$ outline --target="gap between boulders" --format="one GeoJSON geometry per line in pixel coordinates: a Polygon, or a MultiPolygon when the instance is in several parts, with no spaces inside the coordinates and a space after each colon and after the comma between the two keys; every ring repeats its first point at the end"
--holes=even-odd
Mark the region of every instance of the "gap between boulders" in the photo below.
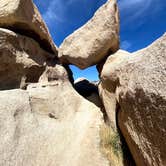
{"type": "Polygon", "coordinates": [[[51,47],[51,46],[46,39],[41,39],[41,38],[35,31],[31,30],[30,31],[30,26],[28,29],[28,24],[18,23],[16,23],[10,26],[6,26],[4,25],[0,27],[1,28],[2,28],[13,31],[14,32],[17,34],[18,34],[31,38],[39,44],[41,48],[49,53],[55,58],[56,58],[57,61],[59,59],[55,56],[53,56],[54,53],[51,47]]]}

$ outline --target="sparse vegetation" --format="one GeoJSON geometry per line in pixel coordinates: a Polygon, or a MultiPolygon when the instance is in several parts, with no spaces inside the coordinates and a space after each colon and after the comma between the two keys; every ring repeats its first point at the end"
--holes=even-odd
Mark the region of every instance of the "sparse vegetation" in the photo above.
{"type": "Polygon", "coordinates": [[[101,127],[100,133],[101,145],[101,149],[102,151],[106,156],[109,160],[110,161],[110,165],[112,166],[116,165],[114,166],[121,166],[123,162],[123,158],[122,151],[121,142],[119,134],[113,130],[110,126],[105,125],[101,127]]]}

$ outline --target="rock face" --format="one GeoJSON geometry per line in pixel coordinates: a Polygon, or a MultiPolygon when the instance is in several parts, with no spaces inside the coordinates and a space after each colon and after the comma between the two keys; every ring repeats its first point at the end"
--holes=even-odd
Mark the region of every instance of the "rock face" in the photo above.
{"type": "Polygon", "coordinates": [[[125,58],[131,55],[127,52],[122,50],[119,50],[114,54],[108,57],[104,65],[100,74],[101,76],[101,81],[99,85],[99,94],[102,101],[107,114],[109,123],[111,127],[115,132],[117,131],[116,116],[117,102],[115,93],[116,87],[116,80],[114,83],[114,75],[111,73],[114,73],[114,68],[123,62],[124,58],[125,58]]]}
{"type": "Polygon", "coordinates": [[[75,90],[69,80],[72,80],[69,68],[67,66],[68,71],[62,66],[56,58],[56,51],[52,44],[46,27],[32,2],[33,1],[0,1],[0,30],[0,126],[1,140],[0,149],[0,166],[47,166],[45,165],[53,166],[109,166],[109,161],[101,151],[100,142],[100,127],[104,125],[103,115],[99,107],[80,96],[75,90]],[[49,43],[50,48],[45,43],[49,43]]]}
{"type": "Polygon", "coordinates": [[[0,131],[1,135],[0,156],[0,165],[4,166],[11,165],[37,166],[52,165],[57,165],[66,166],[70,165],[75,166],[86,166],[84,165],[93,166],[107,166],[108,162],[101,153],[99,148],[100,140],[99,133],[100,127],[103,123],[102,115],[99,108],[84,99],[76,93],[69,82],[64,68],[57,65],[56,67],[47,69],[47,72],[44,73],[41,79],[42,82],[29,85],[26,91],[20,90],[0,91],[0,97],[1,101],[0,108],[0,124],[1,126],[0,131]],[[48,78],[53,81],[47,82],[48,78]]]}
{"type": "Polygon", "coordinates": [[[108,0],[106,4],[105,4],[98,10],[90,21],[89,21],[82,27],[66,38],[60,47],[60,50],[59,57],[63,63],[69,64],[73,64],[77,66],[82,69],[83,69],[96,64],[107,56],[109,55],[109,53],[117,51],[119,47],[119,17],[118,10],[116,2],[116,0],[108,0]]]}
{"type": "Polygon", "coordinates": [[[109,91],[113,89],[114,93],[113,94],[117,101],[119,106],[117,110],[117,114],[118,124],[126,140],[132,154],[137,165],[146,166],[155,166],[157,165],[162,166],[166,165],[166,141],[165,143],[166,131],[166,87],[166,33],[163,36],[148,47],[144,49],[134,53],[130,55],[122,55],[122,56],[118,54],[113,57],[109,57],[104,67],[101,75],[102,83],[109,82],[106,87],[109,91]]]}
{"type": "Polygon", "coordinates": [[[5,28],[15,31],[13,32],[18,32],[24,35],[34,38],[43,48],[51,53],[54,53],[56,57],[57,53],[57,48],[53,42],[51,38],[47,28],[41,16],[36,7],[33,3],[32,0],[0,0],[0,26],[1,28],[5,28]]]}
{"type": "Polygon", "coordinates": [[[97,11],[94,16],[88,23],[68,37],[61,46],[59,54],[60,60],[57,56],[57,48],[53,43],[46,26],[32,1],[22,0],[0,0],[0,143],[0,166],[110,166],[134,166],[135,164],[128,150],[128,145],[137,166],[166,166],[166,160],[166,60],[166,34],[148,47],[132,54],[121,50],[117,51],[119,44],[119,21],[116,0],[110,0],[97,11]],[[65,64],[74,64],[83,69],[97,63],[101,79],[98,86],[84,79],[74,82],[70,68],[65,64]],[[110,53],[111,56],[105,59],[110,53]],[[61,62],[66,63],[62,65],[61,62]]]}
{"type": "Polygon", "coordinates": [[[0,28],[0,90],[19,88],[21,88],[25,87],[27,83],[31,83],[38,82],[39,78],[44,71],[46,67],[47,61],[47,59],[52,57],[53,55],[43,50],[36,41],[28,37],[17,34],[9,30],[0,28]]]}

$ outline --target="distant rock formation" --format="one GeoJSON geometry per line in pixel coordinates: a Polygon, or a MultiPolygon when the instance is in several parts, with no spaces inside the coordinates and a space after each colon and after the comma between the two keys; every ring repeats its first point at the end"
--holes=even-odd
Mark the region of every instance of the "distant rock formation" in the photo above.
{"type": "Polygon", "coordinates": [[[81,78],[77,79],[74,83],[74,87],[79,94],[88,100],[96,105],[96,106],[101,107],[102,107],[102,104],[99,96],[98,89],[98,84],[91,82],[90,83],[87,79],[83,78],[81,78]]]}
{"type": "Polygon", "coordinates": [[[24,0],[0,0],[0,131],[1,135],[0,140],[0,166],[102,166],[166,166],[166,102],[166,33],[151,45],[144,49],[131,54],[127,52],[119,49],[119,21],[118,10],[116,0],[109,0],[96,12],[94,16],[89,22],[65,39],[59,50],[53,42],[46,26],[33,2],[24,0]],[[82,78],[74,82],[71,71],[68,64],[73,64],[83,69],[97,64],[100,78],[99,83],[94,83],[82,78]]]}

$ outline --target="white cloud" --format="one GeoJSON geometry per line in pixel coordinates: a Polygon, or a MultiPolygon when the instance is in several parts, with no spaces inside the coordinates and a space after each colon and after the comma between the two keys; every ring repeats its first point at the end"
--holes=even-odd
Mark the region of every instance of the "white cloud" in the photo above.
{"type": "Polygon", "coordinates": [[[44,13],[43,11],[43,17],[45,21],[46,21],[48,25],[50,25],[54,22],[55,25],[58,22],[63,22],[65,17],[65,7],[66,9],[65,3],[61,0],[52,0],[49,4],[47,9],[44,13]]]}
{"type": "Polygon", "coordinates": [[[77,1],[81,1],[79,0],[52,0],[48,5],[47,9],[44,13],[43,11],[43,17],[44,19],[47,23],[48,24],[50,25],[53,21],[57,23],[58,22],[64,22],[66,18],[67,13],[66,12],[66,11],[69,6],[70,5],[75,2],[77,1]]]}
{"type": "Polygon", "coordinates": [[[125,50],[129,50],[127,49],[131,48],[132,45],[129,41],[125,40],[121,42],[121,49],[125,50]]]}
{"type": "MultiPolygon", "coordinates": [[[[118,2],[121,16],[121,21],[126,24],[128,24],[133,21],[137,19],[138,20],[138,25],[140,25],[146,20],[146,16],[151,16],[151,17],[155,15],[156,13],[157,12],[161,10],[164,4],[165,3],[161,0],[121,0],[118,2]]],[[[134,26],[136,26],[135,24],[134,26]]]]}
{"type": "Polygon", "coordinates": [[[144,15],[151,6],[153,1],[155,0],[121,0],[120,2],[119,0],[119,5],[120,11],[122,16],[127,16],[126,20],[132,21],[133,19],[137,19],[139,17],[144,15]]]}

